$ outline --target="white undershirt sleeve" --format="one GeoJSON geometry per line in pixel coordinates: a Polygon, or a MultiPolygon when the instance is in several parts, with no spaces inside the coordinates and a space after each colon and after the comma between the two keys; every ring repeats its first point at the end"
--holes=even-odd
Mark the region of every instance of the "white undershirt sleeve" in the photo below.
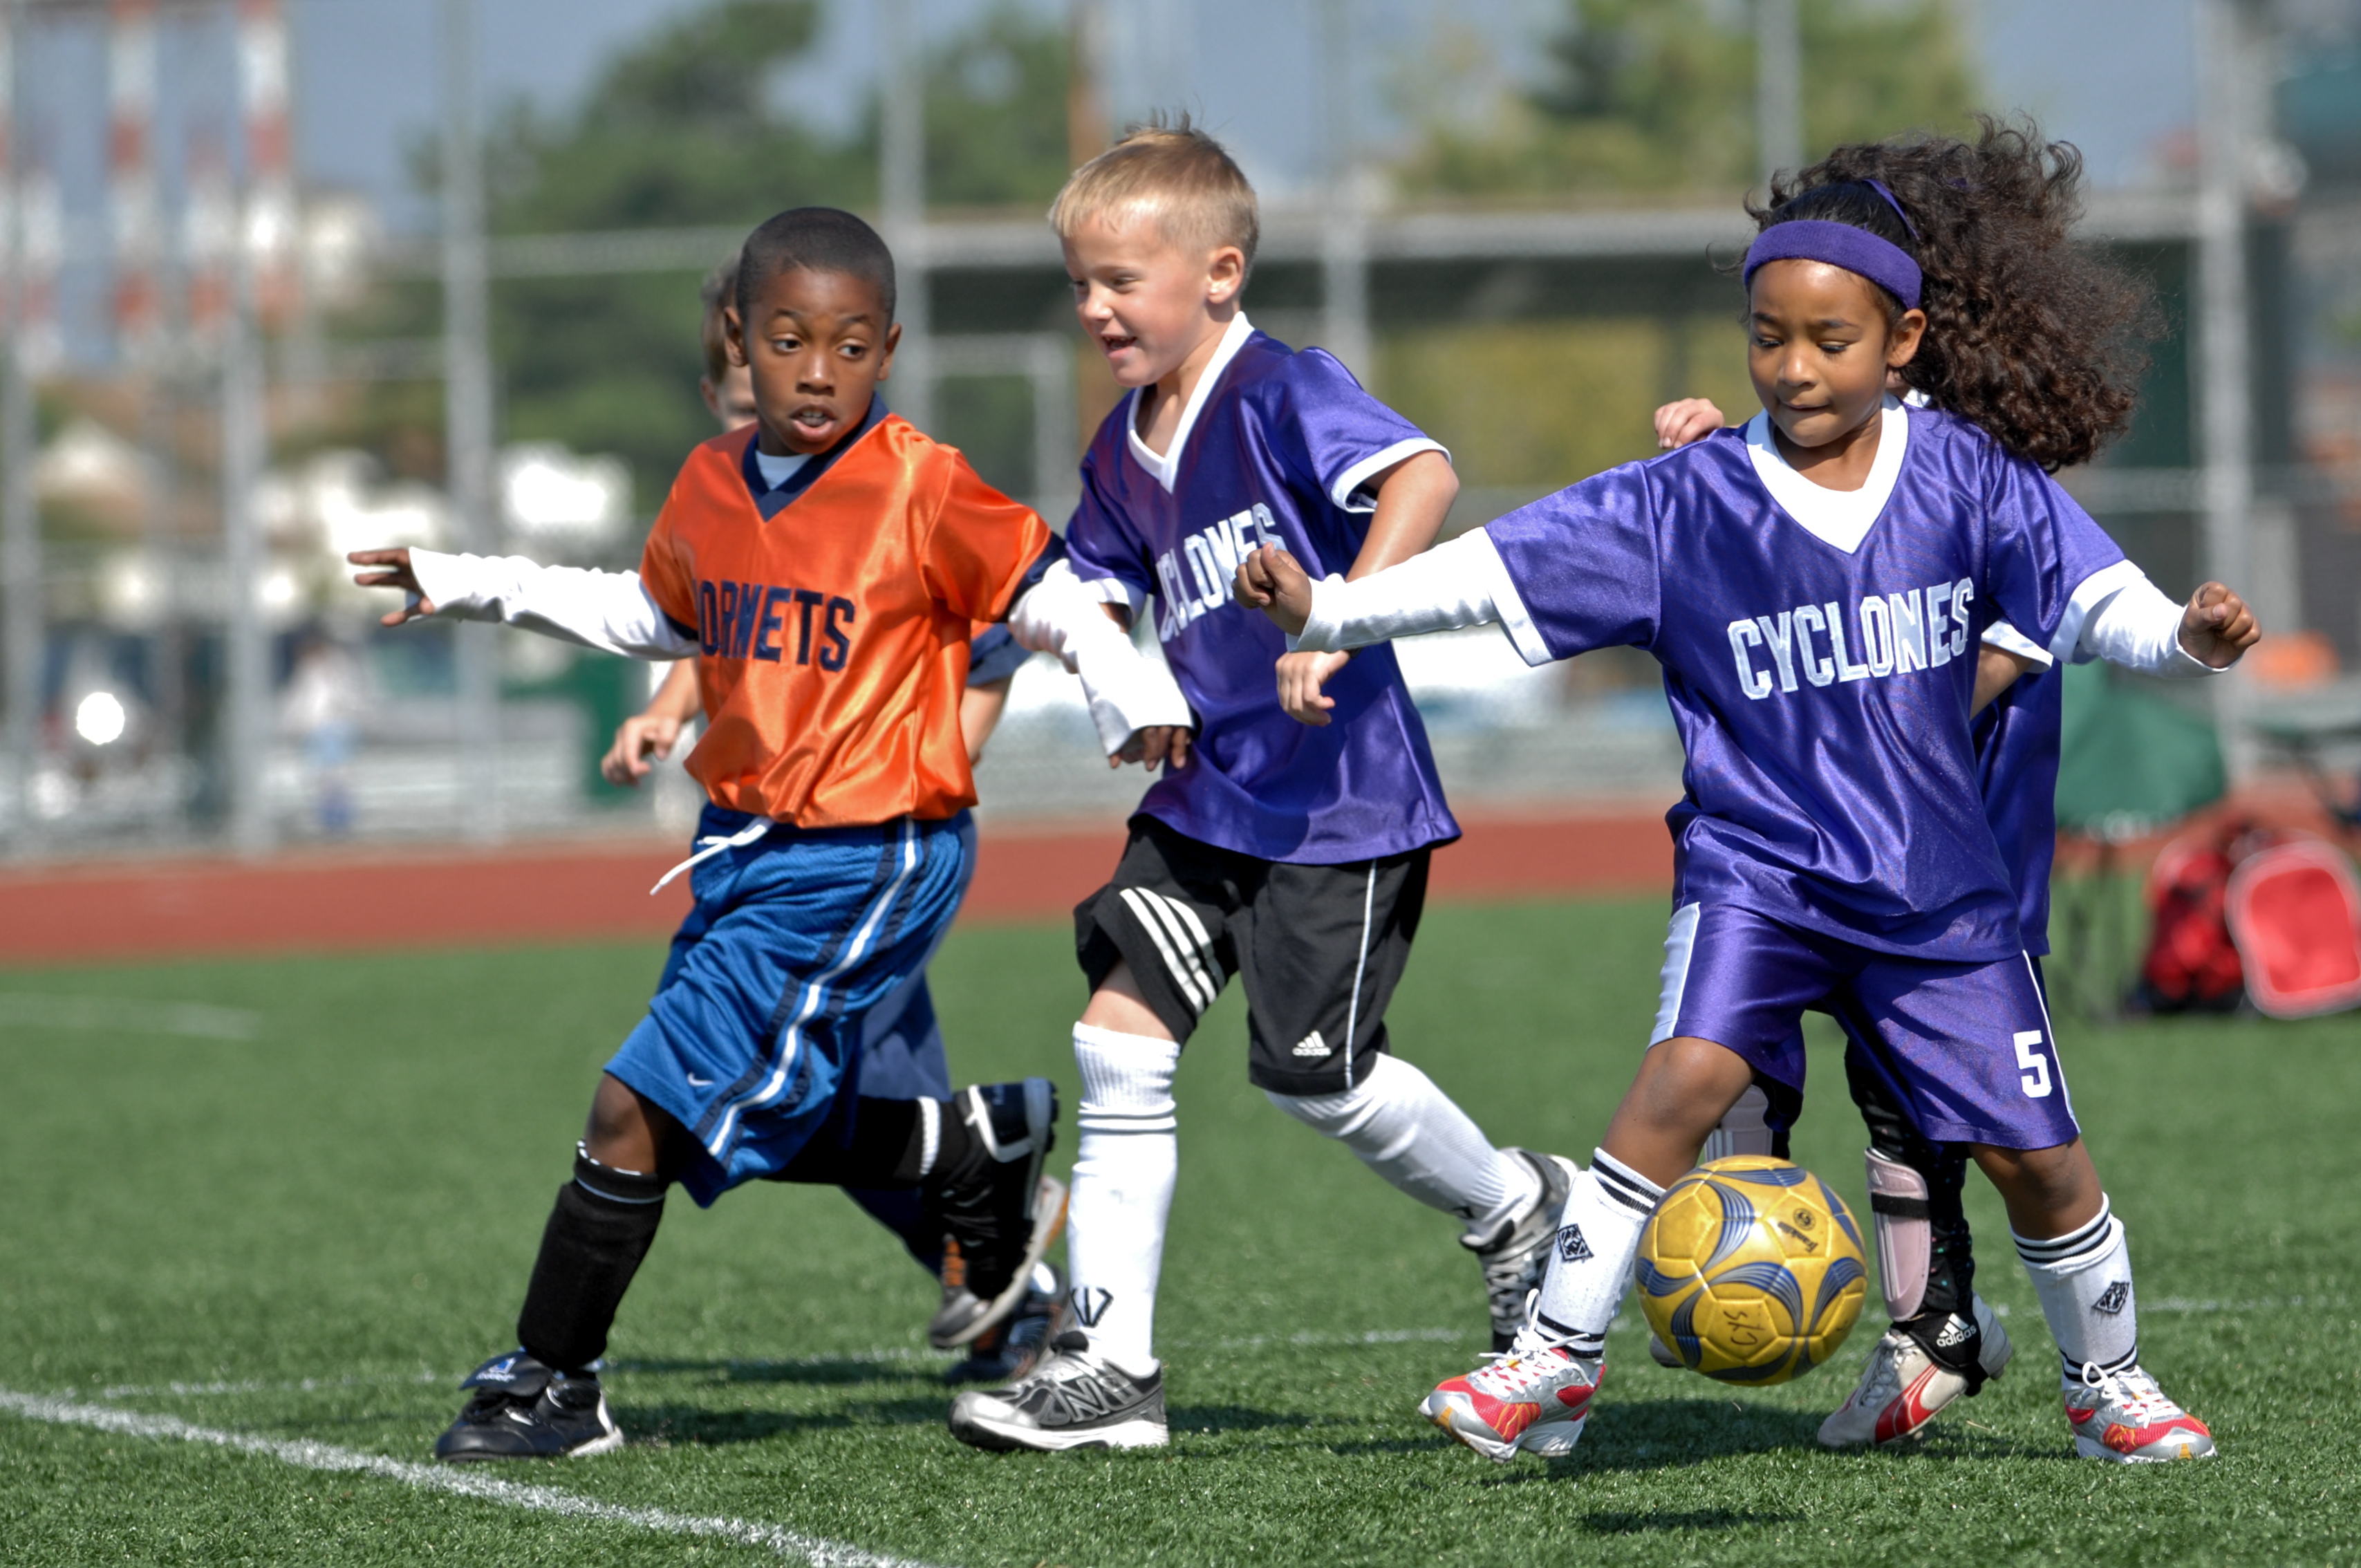
{"type": "Polygon", "coordinates": [[[1486,532],[1478,529],[1356,582],[1334,575],[1313,585],[1312,608],[1303,630],[1290,641],[1293,649],[1325,652],[1350,649],[1397,638],[1499,622],[1529,664],[1547,663],[1552,657],[1533,626],[1498,550],[1486,532]]]}
{"type": "Polygon", "coordinates": [[[645,659],[675,660],[699,652],[697,641],[671,623],[653,600],[637,573],[545,566],[522,557],[488,557],[412,549],[411,566],[435,614],[450,619],[497,622],[546,634],[605,652],[645,659]]]}
{"type": "Polygon", "coordinates": [[[1060,560],[1014,605],[1007,624],[1016,642],[1029,650],[1049,652],[1082,681],[1084,696],[1106,755],[1116,755],[1137,730],[1153,726],[1191,727],[1195,719],[1167,664],[1138,653],[1128,635],[1107,615],[1097,594],[1079,580],[1068,561],[1060,560]]]}
{"type": "Polygon", "coordinates": [[[2188,652],[2179,640],[2184,608],[2165,596],[2136,567],[2106,598],[2092,606],[2082,620],[2075,651],[2076,663],[2096,658],[2145,674],[2173,678],[2193,678],[2220,673],[2188,652]]]}

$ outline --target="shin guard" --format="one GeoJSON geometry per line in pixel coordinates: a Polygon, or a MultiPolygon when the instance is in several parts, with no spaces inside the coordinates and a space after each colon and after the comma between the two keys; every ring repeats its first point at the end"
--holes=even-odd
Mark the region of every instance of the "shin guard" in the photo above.
{"type": "Polygon", "coordinates": [[[662,1177],[616,1169],[598,1163],[578,1144],[574,1178],[560,1191],[545,1229],[518,1322],[519,1344],[545,1365],[569,1374],[581,1371],[602,1355],[613,1318],[660,1225],[667,1183],[662,1177]]]}
{"type": "Polygon", "coordinates": [[[1872,1149],[1866,1152],[1867,1181],[1883,1298],[1889,1317],[1898,1322],[1916,1316],[1925,1303],[1931,1256],[1931,1231],[1928,1187],[1925,1178],[1914,1168],[1872,1149]]]}

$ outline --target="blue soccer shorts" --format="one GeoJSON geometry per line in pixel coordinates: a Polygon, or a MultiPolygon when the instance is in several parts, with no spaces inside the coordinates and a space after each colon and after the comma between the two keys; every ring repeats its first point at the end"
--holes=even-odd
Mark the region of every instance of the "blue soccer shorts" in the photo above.
{"type": "MultiPolygon", "coordinates": [[[[975,837],[967,813],[941,821],[902,819],[883,826],[806,831],[784,826],[697,864],[691,874],[695,905],[677,933],[647,1014],[605,1069],[678,1120],[698,1146],[680,1182],[696,1201],[706,1206],[731,1187],[781,1170],[828,1120],[840,1095],[876,1091],[862,1080],[862,1045],[865,1018],[921,971],[957,910],[973,867],[975,837]]],[[[700,823],[700,839],[728,838],[752,823],[750,816],[708,806],[700,823]]]]}
{"type": "Polygon", "coordinates": [[[2080,1136],[2037,972],[2030,955],[1984,963],[1945,963],[1903,958],[1796,928],[1736,905],[1691,904],[1675,912],[1668,932],[1659,1012],[1650,1044],[1680,1036],[1709,1039],[1741,1055],[1757,1073],[1801,1093],[1806,1083],[1801,1014],[1815,1009],[1834,1014],[1923,1136],[1937,1143],[1967,1142],[2015,1149],[2047,1148],[2080,1136]]]}

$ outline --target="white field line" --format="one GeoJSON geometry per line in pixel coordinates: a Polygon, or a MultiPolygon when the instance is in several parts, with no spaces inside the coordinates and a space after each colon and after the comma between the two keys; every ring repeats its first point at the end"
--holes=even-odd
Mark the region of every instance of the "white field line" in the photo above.
{"type": "Polygon", "coordinates": [[[116,1385],[97,1390],[97,1397],[108,1399],[148,1398],[181,1398],[268,1393],[306,1392],[399,1384],[457,1387],[461,1376],[423,1371],[414,1374],[316,1378],[273,1382],[256,1379],[228,1381],[188,1382],[178,1381],[155,1385],[116,1385]]]}
{"type": "Polygon", "coordinates": [[[607,1503],[554,1487],[500,1480],[470,1469],[412,1463],[306,1440],[289,1441],[201,1427],[172,1418],[0,1390],[0,1409],[29,1420],[93,1429],[129,1437],[188,1442],[269,1457],[300,1469],[357,1474],[420,1488],[531,1511],[631,1527],[657,1533],[719,1540],[762,1549],[821,1568],[925,1568],[924,1564],[755,1520],[693,1515],[607,1503]]]}
{"type": "Polygon", "coordinates": [[[0,992],[0,1025],[163,1035],[236,1040],[254,1039],[259,1032],[260,1015],[251,1011],[194,1003],[153,1003],[110,997],[49,995],[0,992]]]}

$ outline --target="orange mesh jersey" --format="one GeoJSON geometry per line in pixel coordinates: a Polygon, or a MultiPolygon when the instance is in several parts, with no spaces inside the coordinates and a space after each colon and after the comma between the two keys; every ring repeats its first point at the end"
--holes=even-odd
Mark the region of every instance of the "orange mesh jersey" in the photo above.
{"type": "Polygon", "coordinates": [[[710,440],[693,451],[675,483],[643,551],[641,576],[658,609],[700,640],[699,685],[708,729],[686,764],[718,805],[813,829],[949,817],[976,800],[959,720],[973,623],[1002,620],[1052,534],[1037,514],[986,486],[961,456],[890,413],[854,439],[801,495],[765,520],[742,474],[752,427],[710,440]]]}

